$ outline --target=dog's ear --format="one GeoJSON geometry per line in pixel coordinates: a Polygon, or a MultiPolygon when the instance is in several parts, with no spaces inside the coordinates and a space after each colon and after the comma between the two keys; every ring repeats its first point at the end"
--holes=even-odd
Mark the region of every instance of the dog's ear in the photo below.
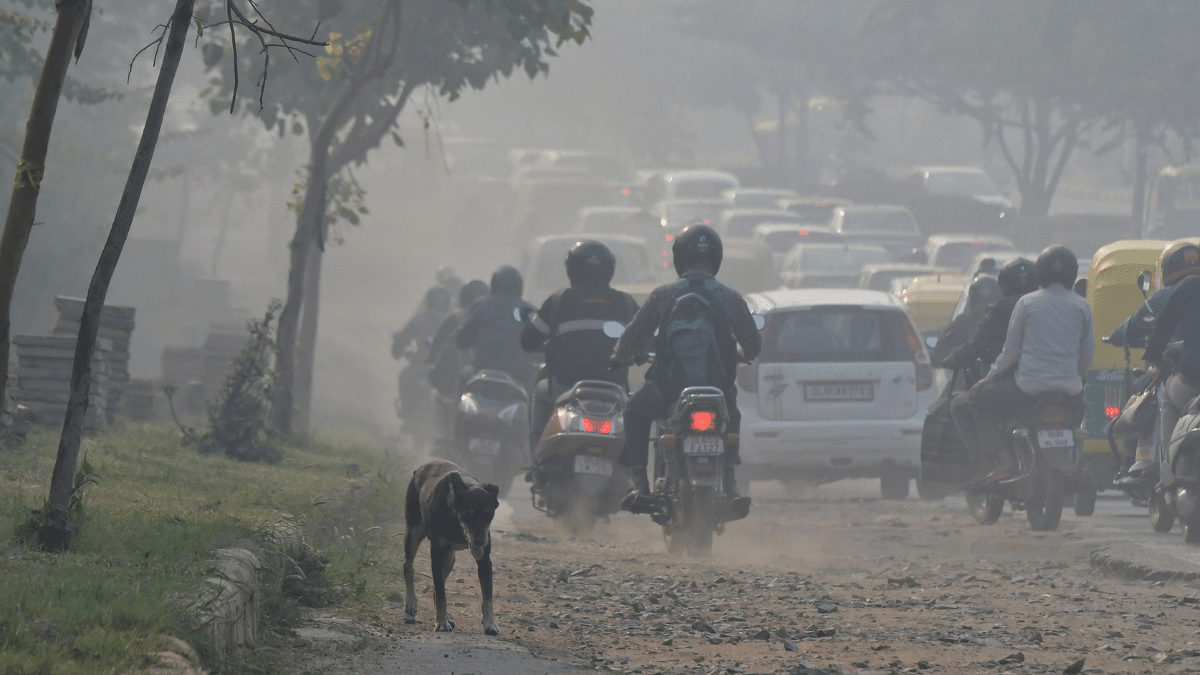
{"type": "Polygon", "coordinates": [[[499,486],[489,483],[482,486],[484,490],[491,494],[494,497],[498,498],[499,490],[499,486]]]}
{"type": "Polygon", "coordinates": [[[456,472],[447,474],[446,479],[451,488],[453,496],[457,498],[465,493],[468,489],[460,474],[456,472]]]}

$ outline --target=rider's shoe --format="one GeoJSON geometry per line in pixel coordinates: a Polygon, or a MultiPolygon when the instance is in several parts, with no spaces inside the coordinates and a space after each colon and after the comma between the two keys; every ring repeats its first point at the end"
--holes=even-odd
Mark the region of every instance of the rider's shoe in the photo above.
{"type": "Polygon", "coordinates": [[[655,511],[655,505],[651,493],[647,475],[647,470],[645,466],[631,468],[634,486],[623,500],[620,506],[620,510],[636,513],[651,513],[655,511]]]}
{"type": "Polygon", "coordinates": [[[1153,465],[1152,461],[1145,458],[1137,460],[1129,469],[1127,472],[1127,476],[1133,478],[1141,478],[1153,465]]]}

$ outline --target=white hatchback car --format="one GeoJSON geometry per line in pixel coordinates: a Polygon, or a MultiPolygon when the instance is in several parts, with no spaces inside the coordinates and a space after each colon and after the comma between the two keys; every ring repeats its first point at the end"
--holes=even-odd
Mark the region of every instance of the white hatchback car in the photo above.
{"type": "Polygon", "coordinates": [[[925,415],[937,396],[928,354],[909,315],[898,299],[884,292],[853,289],[774,290],[746,297],[751,312],[765,316],[763,351],[754,365],[741,367],[737,380],[742,418],[740,438],[742,472],[749,479],[821,483],[846,478],[880,478],[882,497],[897,500],[907,497],[911,478],[919,476],[920,444],[925,415]]]}

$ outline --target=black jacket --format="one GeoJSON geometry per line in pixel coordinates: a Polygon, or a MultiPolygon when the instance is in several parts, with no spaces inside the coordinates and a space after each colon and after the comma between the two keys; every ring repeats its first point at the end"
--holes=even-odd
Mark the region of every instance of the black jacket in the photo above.
{"type": "Polygon", "coordinates": [[[1120,347],[1126,347],[1137,348],[1146,346],[1146,342],[1154,328],[1155,320],[1165,307],[1175,287],[1171,285],[1156,292],[1140,305],[1137,311],[1113,330],[1108,339],[1109,344],[1120,347]]]}
{"type": "Polygon", "coordinates": [[[532,315],[534,307],[514,294],[494,292],[488,296],[477,301],[468,311],[467,316],[456,337],[456,345],[463,350],[471,349],[473,354],[472,365],[475,370],[491,369],[504,371],[514,378],[518,383],[527,388],[532,385],[536,367],[532,356],[521,349],[520,340],[522,324],[514,315],[514,309],[522,308],[532,315]]]}
{"type": "Polygon", "coordinates": [[[1157,361],[1178,328],[1182,334],[1183,352],[1178,364],[1179,371],[1192,386],[1200,385],[1200,275],[1192,275],[1177,283],[1167,302],[1155,323],[1154,329],[1148,341],[1144,357],[1148,361],[1157,361]]]}
{"type": "Polygon", "coordinates": [[[571,386],[580,380],[593,379],[609,381],[621,385],[627,385],[627,368],[610,371],[608,362],[617,340],[605,335],[602,330],[603,323],[612,321],[627,325],[639,308],[631,295],[599,284],[561,289],[547,299],[531,323],[526,324],[521,336],[521,347],[530,352],[545,349],[547,372],[565,386],[571,386]]]}
{"type": "Polygon", "coordinates": [[[965,369],[968,386],[983,378],[989,371],[1002,350],[1007,336],[1009,322],[1016,303],[1023,295],[1013,294],[1004,296],[988,308],[969,339],[963,344],[951,351],[938,365],[944,368],[965,369]]]}

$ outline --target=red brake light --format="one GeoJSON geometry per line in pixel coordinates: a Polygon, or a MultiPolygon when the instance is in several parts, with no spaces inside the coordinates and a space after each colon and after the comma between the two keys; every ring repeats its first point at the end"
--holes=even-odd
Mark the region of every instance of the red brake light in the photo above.
{"type": "Polygon", "coordinates": [[[715,430],[716,422],[716,414],[708,411],[691,412],[690,426],[693,431],[710,431],[715,430]]]}
{"type": "Polygon", "coordinates": [[[599,428],[599,432],[603,434],[608,434],[612,433],[612,422],[606,420],[600,424],[599,428]]]}
{"type": "Polygon", "coordinates": [[[820,208],[828,207],[830,204],[827,202],[816,202],[813,206],[820,208]]]}
{"type": "Polygon", "coordinates": [[[624,196],[628,196],[630,193],[630,189],[626,188],[622,188],[620,193],[624,196]]]}
{"type": "Polygon", "coordinates": [[[671,234],[666,234],[665,236],[665,240],[669,242],[673,241],[675,237],[671,234]]]}
{"type": "Polygon", "coordinates": [[[706,218],[702,220],[702,223],[707,225],[710,224],[710,219],[706,218]]]}
{"type": "Polygon", "coordinates": [[[1115,419],[1120,413],[1120,407],[1105,407],[1105,413],[1106,417],[1110,419],[1115,419]]]}
{"type": "Polygon", "coordinates": [[[806,236],[810,234],[810,231],[805,229],[801,229],[803,230],[799,230],[799,234],[803,236],[806,236]]]}

